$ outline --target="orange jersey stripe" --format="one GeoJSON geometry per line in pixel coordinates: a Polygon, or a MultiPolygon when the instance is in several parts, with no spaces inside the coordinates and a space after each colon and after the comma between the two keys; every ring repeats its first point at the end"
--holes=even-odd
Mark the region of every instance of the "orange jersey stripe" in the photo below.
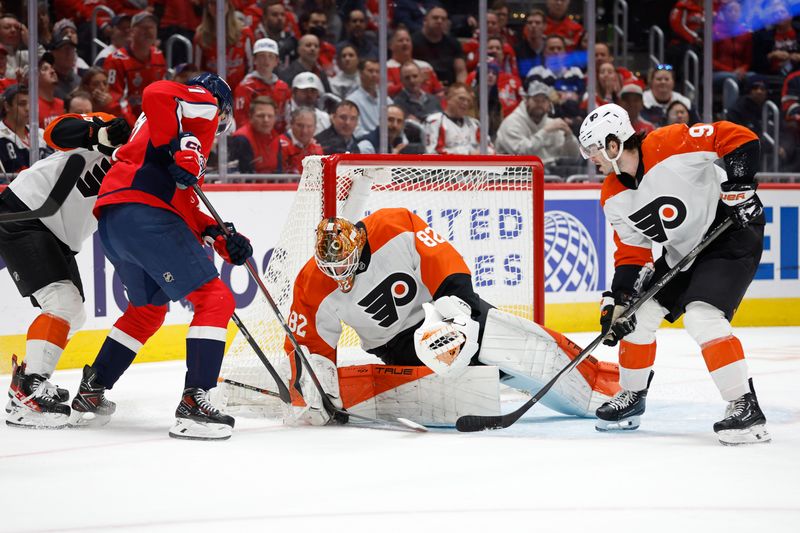
{"type": "Polygon", "coordinates": [[[645,345],[634,344],[624,340],[620,341],[619,357],[620,365],[626,369],[642,369],[650,367],[654,364],[656,352],[656,342],[645,345]]]}
{"type": "Polygon", "coordinates": [[[45,313],[39,315],[33,322],[29,328],[27,334],[27,340],[42,340],[50,343],[62,349],[66,348],[70,326],[68,322],[54,315],[45,313]]]}
{"type": "Polygon", "coordinates": [[[616,232],[614,230],[613,237],[616,247],[614,254],[614,263],[615,267],[622,265],[636,265],[643,266],[649,262],[653,262],[652,249],[635,246],[623,243],[616,232]]]}
{"type": "Polygon", "coordinates": [[[709,372],[712,372],[737,361],[744,359],[744,353],[740,340],[734,336],[731,336],[714,340],[707,343],[702,346],[702,353],[709,372]]]}

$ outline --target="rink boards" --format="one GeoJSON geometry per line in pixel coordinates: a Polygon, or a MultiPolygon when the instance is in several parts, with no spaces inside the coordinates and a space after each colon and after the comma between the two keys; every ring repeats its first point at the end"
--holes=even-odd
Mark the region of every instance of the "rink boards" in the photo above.
{"type": "MultiPolygon", "coordinates": [[[[597,328],[597,302],[613,276],[613,238],[599,204],[599,185],[556,184],[548,186],[545,192],[545,246],[546,326],[563,332],[591,331],[597,328]]],[[[763,256],[757,275],[734,321],[737,326],[800,325],[800,287],[798,269],[800,185],[775,184],[762,186],[759,191],[764,204],[767,221],[763,256]]],[[[259,269],[263,271],[288,215],[294,192],[290,186],[272,185],[208,186],[208,196],[223,217],[234,222],[239,230],[251,239],[259,269]]],[[[73,337],[58,367],[65,368],[81,366],[93,359],[108,329],[120,315],[127,302],[121,285],[104,255],[96,233],[77,257],[85,288],[87,320],[84,330],[73,337]]],[[[9,371],[11,353],[24,353],[24,334],[37,311],[19,296],[4,266],[0,263],[0,373],[9,371]]],[[[184,354],[184,337],[192,312],[180,303],[172,303],[164,328],[145,346],[137,360],[141,362],[181,358],[184,354]]],[[[234,291],[238,309],[245,309],[259,296],[255,285],[242,268],[234,268],[215,257],[222,279],[234,291]]],[[[504,257],[488,258],[483,254],[481,264],[469,264],[473,270],[485,271],[487,264],[505,265],[504,257]]],[[[480,212],[480,200],[468,208],[480,212]]],[[[231,325],[229,340],[235,332],[231,325]]],[[[480,223],[480,217],[470,217],[480,223]]]]}

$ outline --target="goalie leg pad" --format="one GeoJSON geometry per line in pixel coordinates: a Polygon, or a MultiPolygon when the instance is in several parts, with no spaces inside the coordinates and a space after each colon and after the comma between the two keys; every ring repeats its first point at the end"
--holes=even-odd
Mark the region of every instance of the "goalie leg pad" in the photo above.
{"type": "MultiPolygon", "coordinates": [[[[488,314],[478,359],[482,363],[496,366],[511,377],[503,380],[506,385],[536,393],[580,352],[580,348],[562,335],[548,330],[532,322],[496,309],[491,309],[488,314]]],[[[579,416],[594,416],[595,409],[619,391],[617,365],[599,362],[589,357],[577,369],[561,377],[551,390],[540,400],[543,404],[561,413],[579,416]]]]}
{"type": "Polygon", "coordinates": [[[500,414],[499,375],[497,368],[488,366],[471,366],[456,374],[442,376],[423,366],[414,367],[370,364],[351,366],[339,368],[342,399],[346,408],[353,413],[381,419],[406,418],[417,421],[426,426],[452,427],[460,416],[467,414],[493,416],[500,414]]]}

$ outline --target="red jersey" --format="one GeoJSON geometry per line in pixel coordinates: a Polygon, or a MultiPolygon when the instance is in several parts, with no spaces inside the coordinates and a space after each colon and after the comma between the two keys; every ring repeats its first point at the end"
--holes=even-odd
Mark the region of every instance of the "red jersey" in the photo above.
{"type": "Polygon", "coordinates": [[[52,102],[46,100],[40,96],[38,99],[39,105],[39,127],[45,128],[57,117],[65,113],[64,102],[62,99],[55,97],[52,102]]]}
{"type": "Polygon", "coordinates": [[[152,45],[149,59],[143,62],[136,59],[127,47],[119,49],[105,59],[103,66],[108,75],[109,90],[116,101],[127,100],[127,106],[134,117],[138,117],[142,110],[142,94],[146,87],[154,82],[164,79],[167,69],[163,53],[156,47],[152,45]]]}
{"type": "MultiPolygon", "coordinates": [[[[438,95],[444,92],[444,88],[430,63],[417,59],[413,59],[414,63],[419,67],[423,81],[422,86],[422,90],[427,93],[433,95],[438,95]]],[[[401,64],[394,59],[389,59],[387,62],[388,96],[393,97],[403,89],[401,78],[401,64]]]]}
{"type": "MultiPolygon", "coordinates": [[[[235,90],[239,83],[244,79],[245,75],[253,69],[253,57],[252,50],[255,39],[251,29],[246,27],[241,30],[239,38],[234,46],[226,46],[226,73],[224,77],[231,88],[235,90]]],[[[202,44],[199,38],[196,34],[194,39],[195,51],[195,62],[202,71],[217,72],[217,58],[216,43],[212,42],[210,47],[202,44]]]]}
{"type": "Polygon", "coordinates": [[[701,33],[704,25],[704,10],[702,4],[694,0],[679,0],[671,10],[669,20],[674,37],[670,44],[678,44],[682,42],[687,42],[694,45],[702,37],[701,33]]]}
{"type": "MultiPolygon", "coordinates": [[[[508,116],[522,100],[523,96],[523,84],[517,76],[504,72],[500,72],[497,77],[497,87],[498,99],[501,105],[502,113],[503,117],[508,116]]],[[[476,79],[477,77],[477,70],[472,72],[468,75],[466,83],[473,87],[477,87],[476,79]]]]}
{"type": "Polygon", "coordinates": [[[195,10],[196,2],[192,0],[151,0],[151,4],[155,6],[160,5],[164,6],[163,14],[159,22],[159,28],[165,28],[175,26],[194,32],[201,22],[201,17],[195,10]]]}
{"type": "Polygon", "coordinates": [[[565,38],[567,51],[572,51],[578,48],[582,34],[584,30],[583,26],[568,16],[565,16],[562,20],[557,20],[550,17],[546,17],[544,35],[549,35],[556,34],[565,38]]]}
{"type": "MultiPolygon", "coordinates": [[[[462,46],[465,56],[467,70],[471,72],[476,71],[478,66],[479,46],[479,42],[477,38],[465,42],[462,46]]],[[[519,77],[515,50],[507,43],[503,43],[503,53],[504,59],[503,63],[500,67],[501,71],[509,73],[519,77]]]]}
{"type": "Polygon", "coordinates": [[[313,139],[305,146],[301,146],[296,143],[286,135],[282,135],[282,147],[284,155],[284,172],[294,174],[302,174],[303,168],[303,159],[308,156],[313,155],[323,155],[323,148],[313,139]]]}
{"type": "Polygon", "coordinates": [[[143,114],[137,122],[127,143],[115,152],[116,162],[103,180],[94,209],[95,217],[99,216],[102,206],[127,203],[140,203],[171,211],[179,215],[198,236],[207,227],[215,223],[213,219],[199,210],[198,198],[192,188],[179,189],[166,168],[174,161],[168,151],[169,142],[181,132],[191,132],[199,139],[203,156],[208,157],[216,134],[218,121],[218,109],[215,97],[203,87],[185,85],[169,81],[158,81],[151,84],[144,90],[142,105],[143,114]]]}
{"type": "Polygon", "coordinates": [[[276,119],[275,130],[281,132],[285,131],[285,104],[292,98],[291,90],[288,85],[273,73],[270,82],[265,81],[257,72],[250,72],[236,88],[234,92],[234,118],[237,125],[243,125],[248,122],[250,101],[257,96],[269,96],[276,103],[276,119]]]}
{"type": "Polygon", "coordinates": [[[250,166],[253,172],[262,174],[283,173],[284,169],[283,153],[282,146],[284,142],[289,142],[283,136],[273,130],[269,133],[263,134],[253,130],[252,126],[249,122],[235,131],[233,135],[234,141],[236,143],[236,137],[242,137],[247,140],[247,144],[249,144],[250,151],[248,154],[246,149],[240,153],[240,157],[244,156],[251,159],[246,164],[250,166]]]}

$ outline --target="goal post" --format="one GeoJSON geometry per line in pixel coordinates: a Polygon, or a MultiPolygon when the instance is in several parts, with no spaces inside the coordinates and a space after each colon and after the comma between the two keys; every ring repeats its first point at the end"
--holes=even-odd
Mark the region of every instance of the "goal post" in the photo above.
{"type": "MultiPolygon", "coordinates": [[[[534,156],[502,156],[338,154],[327,156],[311,156],[304,159],[304,170],[288,216],[263,275],[264,282],[291,328],[293,317],[289,314],[295,277],[313,254],[316,226],[322,217],[343,216],[355,221],[381,208],[404,207],[416,213],[460,252],[472,272],[474,289],[483,299],[502,309],[540,323],[544,322],[544,172],[540,159],[534,156]]],[[[288,375],[288,360],[283,351],[284,336],[283,329],[265,302],[256,301],[240,315],[267,356],[280,371],[288,375]]],[[[273,381],[239,333],[223,361],[222,377],[275,391],[273,381]]],[[[275,400],[246,390],[223,387],[226,406],[275,404],[275,400]]],[[[358,339],[353,331],[345,327],[337,349],[340,355],[360,352],[358,339]]]]}

